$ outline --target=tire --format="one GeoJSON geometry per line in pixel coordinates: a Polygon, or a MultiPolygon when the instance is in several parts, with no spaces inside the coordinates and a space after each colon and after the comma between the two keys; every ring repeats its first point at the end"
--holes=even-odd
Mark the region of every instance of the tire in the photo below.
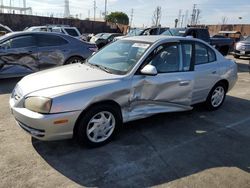
{"type": "Polygon", "coordinates": [[[223,104],[226,97],[226,94],[227,90],[225,84],[221,83],[219,83],[215,85],[210,92],[205,103],[208,110],[214,111],[215,110],[219,109],[223,104]],[[217,102],[216,100],[217,97],[217,102]]]}
{"type": "Polygon", "coordinates": [[[83,62],[85,60],[81,57],[74,56],[76,57],[72,57],[68,59],[65,63],[65,65],[72,64],[80,62],[83,62]]]}
{"type": "Polygon", "coordinates": [[[236,59],[240,58],[240,55],[233,55],[235,59],[236,57],[236,59]]]}
{"type": "Polygon", "coordinates": [[[122,117],[121,119],[120,109],[112,105],[106,104],[101,104],[92,107],[88,110],[81,116],[77,122],[75,131],[74,132],[76,138],[79,144],[88,146],[89,147],[98,147],[106,144],[112,140],[117,133],[118,133],[122,123],[122,117]],[[104,115],[105,117],[102,116],[104,115]]]}

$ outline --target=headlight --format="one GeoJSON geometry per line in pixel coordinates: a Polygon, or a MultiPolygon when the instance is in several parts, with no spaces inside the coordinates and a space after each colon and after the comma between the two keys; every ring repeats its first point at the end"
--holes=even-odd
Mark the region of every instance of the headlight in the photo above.
{"type": "Polygon", "coordinates": [[[242,45],[242,43],[237,43],[236,46],[237,49],[241,47],[242,45]]]}
{"type": "Polygon", "coordinates": [[[30,110],[35,112],[42,113],[46,114],[49,113],[52,105],[52,100],[48,98],[42,97],[29,97],[27,98],[26,98],[24,103],[24,107],[30,110]]]}

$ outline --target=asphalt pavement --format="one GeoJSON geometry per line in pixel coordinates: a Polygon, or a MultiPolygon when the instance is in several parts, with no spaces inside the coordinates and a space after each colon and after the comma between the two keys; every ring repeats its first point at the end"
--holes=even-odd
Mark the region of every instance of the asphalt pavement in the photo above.
{"type": "Polygon", "coordinates": [[[12,90],[19,79],[10,79],[0,80],[0,187],[88,187],[147,187],[151,186],[160,187],[194,187],[221,188],[225,187],[250,188],[250,70],[249,59],[236,60],[239,66],[239,79],[233,90],[229,92],[223,107],[217,111],[209,112],[200,105],[196,106],[192,111],[177,113],[162,114],[141,120],[128,123],[116,139],[109,144],[100,148],[90,149],[78,145],[72,140],[68,140],[52,142],[44,142],[33,139],[17,126],[9,111],[8,100],[12,90]]]}

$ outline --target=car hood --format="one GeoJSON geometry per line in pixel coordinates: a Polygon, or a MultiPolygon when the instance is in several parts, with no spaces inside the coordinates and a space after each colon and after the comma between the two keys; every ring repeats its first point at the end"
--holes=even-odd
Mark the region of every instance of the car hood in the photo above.
{"type": "Polygon", "coordinates": [[[24,96],[34,92],[51,89],[57,87],[67,86],[67,89],[70,90],[70,89],[74,90],[74,85],[81,85],[84,89],[84,85],[89,87],[93,87],[99,83],[114,80],[121,78],[121,76],[117,75],[110,74],[104,71],[97,68],[86,65],[84,64],[79,63],[63,66],[56,68],[50,69],[29,75],[23,78],[18,84],[18,89],[21,90],[22,96],[24,96]]]}
{"type": "Polygon", "coordinates": [[[250,41],[240,41],[239,43],[243,44],[247,45],[245,44],[250,45],[250,41]]]}

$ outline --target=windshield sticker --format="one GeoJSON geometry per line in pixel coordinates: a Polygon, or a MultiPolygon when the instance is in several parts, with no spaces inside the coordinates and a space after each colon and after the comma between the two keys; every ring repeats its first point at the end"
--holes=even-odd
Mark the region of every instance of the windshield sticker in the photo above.
{"type": "Polygon", "coordinates": [[[179,31],[179,33],[184,34],[186,32],[184,31],[179,31]]]}
{"type": "Polygon", "coordinates": [[[149,44],[141,43],[135,43],[135,45],[134,43],[132,47],[137,48],[141,48],[145,49],[149,47],[149,44]]]}

